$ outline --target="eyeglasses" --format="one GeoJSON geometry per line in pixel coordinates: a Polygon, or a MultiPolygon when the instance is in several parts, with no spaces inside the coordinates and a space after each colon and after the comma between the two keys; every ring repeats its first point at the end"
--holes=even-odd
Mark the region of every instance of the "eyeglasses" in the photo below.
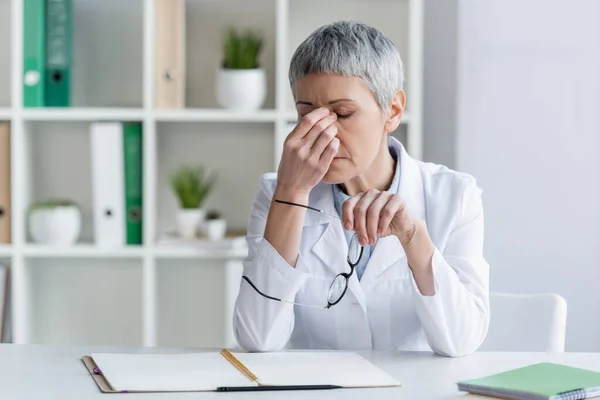
{"type": "MultiPolygon", "coordinates": [[[[351,239],[348,247],[347,262],[350,267],[350,273],[339,273],[333,280],[329,288],[326,306],[320,306],[303,304],[284,300],[266,294],[259,290],[247,276],[241,276],[257,293],[266,298],[271,300],[288,303],[301,306],[317,308],[323,308],[328,309],[340,302],[344,296],[348,288],[348,282],[360,260],[364,251],[364,247],[360,245],[356,233],[354,233],[351,239]]],[[[313,207],[275,199],[275,202],[295,206],[301,207],[328,215],[341,221],[341,218],[338,216],[313,207]]]]}

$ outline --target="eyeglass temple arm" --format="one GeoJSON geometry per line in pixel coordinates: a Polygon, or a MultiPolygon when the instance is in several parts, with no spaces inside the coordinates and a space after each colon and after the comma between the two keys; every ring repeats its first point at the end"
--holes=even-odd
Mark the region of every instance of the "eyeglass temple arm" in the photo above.
{"type": "Polygon", "coordinates": [[[258,293],[262,296],[268,299],[286,303],[291,304],[307,307],[323,309],[327,309],[330,307],[328,306],[326,307],[322,306],[310,305],[292,302],[293,301],[288,301],[277,298],[267,295],[259,290],[251,281],[248,277],[244,276],[241,277],[258,293]]]}
{"type": "Polygon", "coordinates": [[[281,302],[284,300],[267,295],[261,291],[252,283],[248,277],[244,276],[242,276],[243,279],[250,284],[253,289],[258,293],[264,297],[269,299],[281,302]]]}
{"type": "Polygon", "coordinates": [[[342,220],[338,215],[335,215],[316,208],[309,206],[291,202],[277,199],[275,199],[275,202],[289,205],[301,207],[309,209],[317,212],[322,213],[337,219],[342,220]]]}

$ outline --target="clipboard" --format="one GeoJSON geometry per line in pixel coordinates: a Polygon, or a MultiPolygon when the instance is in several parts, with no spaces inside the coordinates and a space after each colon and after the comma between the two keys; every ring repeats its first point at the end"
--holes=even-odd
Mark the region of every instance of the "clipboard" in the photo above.
{"type": "Polygon", "coordinates": [[[104,393],[121,393],[113,389],[108,383],[97,366],[91,356],[86,355],[82,357],[82,361],[85,366],[97,385],[100,391],[104,393]]]}

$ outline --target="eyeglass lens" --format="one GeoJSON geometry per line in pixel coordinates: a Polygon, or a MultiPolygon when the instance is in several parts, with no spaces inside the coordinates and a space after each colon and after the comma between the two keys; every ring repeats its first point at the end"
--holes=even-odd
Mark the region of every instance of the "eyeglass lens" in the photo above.
{"type": "MultiPolygon", "coordinates": [[[[330,304],[334,304],[340,301],[341,298],[344,294],[347,288],[348,282],[348,274],[338,274],[332,283],[329,290],[328,301],[330,304]]],[[[362,248],[359,243],[357,235],[355,234],[350,241],[348,251],[348,262],[352,268],[356,266],[361,258],[362,248]]]]}
{"type": "Polygon", "coordinates": [[[338,275],[334,280],[331,285],[329,290],[328,301],[331,304],[337,303],[343,295],[346,289],[347,281],[346,277],[342,275],[338,275]]]}
{"type": "Polygon", "coordinates": [[[352,266],[356,266],[356,265],[359,261],[361,255],[361,251],[362,249],[360,245],[358,239],[358,235],[354,234],[349,244],[348,253],[348,263],[352,266]]]}

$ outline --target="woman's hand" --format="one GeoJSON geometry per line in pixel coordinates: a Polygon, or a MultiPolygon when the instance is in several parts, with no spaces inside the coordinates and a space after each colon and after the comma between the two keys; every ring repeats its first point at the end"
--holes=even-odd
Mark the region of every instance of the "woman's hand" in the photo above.
{"type": "MultiPolygon", "coordinates": [[[[339,148],[339,139],[336,138],[337,130],[335,123],[338,116],[325,108],[317,109],[306,115],[302,119],[285,140],[282,156],[278,170],[277,182],[274,197],[280,199],[303,204],[307,204],[310,191],[322,180],[339,148]]],[[[269,210],[264,237],[287,262],[291,266],[295,267],[298,258],[301,238],[306,209],[299,207],[291,207],[277,203],[273,203],[269,210]]]]}
{"type": "Polygon", "coordinates": [[[339,139],[336,138],[337,130],[335,123],[337,119],[337,115],[324,108],[319,108],[305,115],[295,128],[288,136],[285,141],[277,179],[277,191],[296,195],[307,196],[312,189],[322,180],[339,148],[339,139]]]}
{"type": "Polygon", "coordinates": [[[435,295],[432,261],[435,247],[428,233],[425,222],[409,210],[401,196],[371,189],[365,193],[360,193],[347,200],[343,206],[343,221],[345,229],[354,230],[358,236],[360,245],[374,245],[378,237],[384,237],[392,235],[397,236],[406,253],[408,264],[412,271],[419,289],[423,295],[435,295]]]}
{"type": "Polygon", "coordinates": [[[343,222],[346,229],[354,230],[358,236],[360,245],[374,245],[377,238],[393,235],[397,236],[405,249],[409,248],[417,230],[424,228],[424,222],[413,214],[407,207],[401,196],[397,194],[392,194],[374,189],[371,189],[365,193],[360,193],[347,200],[343,206],[343,222]]]}

